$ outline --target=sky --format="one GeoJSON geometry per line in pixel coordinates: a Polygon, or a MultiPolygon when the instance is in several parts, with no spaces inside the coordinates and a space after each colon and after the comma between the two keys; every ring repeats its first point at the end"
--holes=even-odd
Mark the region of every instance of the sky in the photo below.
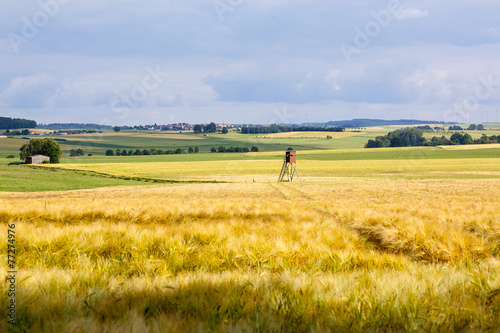
{"type": "Polygon", "coordinates": [[[212,122],[268,124],[273,123],[305,123],[358,118],[435,120],[461,123],[496,122],[500,105],[500,2],[491,0],[372,0],[368,1],[278,0],[17,0],[0,3],[0,116],[34,119],[40,123],[69,122],[121,125],[212,122]]]}

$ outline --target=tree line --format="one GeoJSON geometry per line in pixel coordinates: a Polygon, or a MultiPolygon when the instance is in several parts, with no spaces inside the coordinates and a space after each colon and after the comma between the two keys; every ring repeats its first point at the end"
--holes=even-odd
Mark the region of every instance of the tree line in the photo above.
{"type": "MultiPolygon", "coordinates": [[[[128,149],[116,149],[115,151],[110,149],[106,150],[105,155],[108,156],[131,156],[154,155],[159,155],[182,154],[186,154],[185,150],[181,148],[178,148],[174,150],[168,150],[156,149],[152,148],[150,149],[142,149],[144,150],[136,149],[135,151],[132,149],[126,150],[128,149]]],[[[194,153],[198,153],[200,149],[196,146],[194,147],[189,147],[187,151],[188,154],[194,153]]]]}
{"type": "MultiPolygon", "coordinates": [[[[479,125],[474,124],[470,124],[467,130],[477,130],[481,131],[485,130],[485,128],[483,124],[477,124],[479,125]]],[[[455,125],[449,127],[449,130],[460,131],[464,130],[461,126],[455,125]]]]}
{"type": "MultiPolygon", "coordinates": [[[[195,134],[206,133],[215,133],[217,129],[216,123],[212,122],[210,124],[206,125],[195,125],[193,128],[193,130],[195,134]]],[[[227,127],[226,130],[227,132],[227,127]]],[[[224,133],[225,134],[228,132],[224,133]]]]}
{"type": "Polygon", "coordinates": [[[31,132],[27,129],[19,130],[11,130],[7,129],[5,133],[7,135],[17,136],[24,135],[29,135],[30,133],[31,132]]]}
{"type": "Polygon", "coordinates": [[[269,133],[292,132],[309,132],[316,131],[337,132],[342,132],[346,129],[342,127],[335,127],[313,126],[287,126],[275,125],[271,125],[266,127],[260,126],[244,126],[240,129],[242,134],[254,134],[269,133]]]}
{"type": "Polygon", "coordinates": [[[223,146],[219,146],[218,148],[213,147],[209,150],[213,153],[224,153],[243,152],[258,152],[259,150],[259,148],[255,146],[252,146],[250,149],[246,147],[231,147],[227,148],[223,146]]]}
{"type": "Polygon", "coordinates": [[[111,129],[112,127],[108,125],[104,125],[89,123],[51,123],[49,124],[42,124],[38,125],[38,128],[43,129],[55,130],[64,129],[70,130],[71,129],[84,129],[88,130],[87,132],[91,131],[92,130],[98,130],[107,129],[111,129]]]}
{"type": "Polygon", "coordinates": [[[0,129],[5,129],[9,130],[12,129],[31,128],[35,128],[38,126],[37,125],[36,121],[24,119],[14,118],[4,117],[0,117],[0,129]]]}
{"type": "Polygon", "coordinates": [[[424,131],[422,129],[412,128],[407,128],[405,129],[401,129],[391,132],[384,136],[377,136],[374,140],[370,139],[365,146],[365,148],[397,147],[422,146],[454,145],[479,144],[500,143],[500,136],[488,136],[484,133],[481,138],[475,140],[467,133],[455,132],[449,139],[444,136],[438,137],[434,136],[431,140],[427,140],[423,135],[424,131]]]}

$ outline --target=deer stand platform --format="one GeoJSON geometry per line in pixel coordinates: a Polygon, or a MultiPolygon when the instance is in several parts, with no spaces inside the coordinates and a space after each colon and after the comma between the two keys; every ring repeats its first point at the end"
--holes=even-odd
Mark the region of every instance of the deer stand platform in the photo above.
{"type": "Polygon", "coordinates": [[[297,170],[296,161],[296,151],[287,151],[280,175],[278,181],[281,182],[285,181],[292,182],[294,177],[294,175],[296,175],[300,182],[300,177],[297,170]]]}

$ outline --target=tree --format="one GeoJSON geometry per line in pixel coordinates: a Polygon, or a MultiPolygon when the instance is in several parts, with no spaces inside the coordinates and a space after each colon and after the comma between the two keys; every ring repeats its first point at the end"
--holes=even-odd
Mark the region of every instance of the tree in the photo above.
{"type": "Polygon", "coordinates": [[[194,151],[195,153],[199,153],[199,149],[198,146],[195,146],[194,151]]]}
{"type": "Polygon", "coordinates": [[[78,150],[72,149],[71,149],[70,153],[70,157],[81,156],[83,157],[84,155],[84,151],[81,149],[76,149],[78,150]]]}
{"type": "Polygon", "coordinates": [[[477,124],[477,130],[485,130],[485,128],[483,124],[479,124],[478,126],[477,124]]]}
{"type": "Polygon", "coordinates": [[[209,150],[213,153],[217,152],[217,149],[214,147],[213,147],[209,150]]]}
{"type": "Polygon", "coordinates": [[[252,146],[251,149],[252,152],[258,152],[259,150],[259,148],[255,146],[252,146]]]}
{"type": "Polygon", "coordinates": [[[124,151],[123,149],[121,155],[124,156],[128,156],[128,154],[127,150],[124,149],[124,151]]]}
{"type": "Polygon", "coordinates": [[[113,150],[109,149],[107,151],[106,149],[105,155],[108,156],[113,156],[115,155],[113,150]]]}
{"type": "Polygon", "coordinates": [[[114,126],[113,129],[115,132],[120,132],[121,131],[121,127],[117,126],[114,126]]]}
{"type": "Polygon", "coordinates": [[[194,149],[191,147],[188,148],[188,153],[190,153],[190,154],[194,152],[194,149]]]}
{"type": "Polygon", "coordinates": [[[203,129],[201,125],[195,125],[193,129],[195,134],[200,134],[203,130],[203,129]]]}
{"type": "Polygon", "coordinates": [[[223,127],[222,132],[222,134],[228,134],[228,132],[229,132],[227,127],[223,127]]]}
{"type": "Polygon", "coordinates": [[[62,150],[59,144],[55,140],[51,139],[42,139],[44,140],[36,139],[30,139],[29,143],[23,144],[20,150],[20,157],[22,160],[26,160],[26,157],[33,155],[39,154],[44,155],[50,157],[50,163],[59,163],[60,159],[62,155],[62,150]]]}
{"type": "Polygon", "coordinates": [[[210,133],[215,133],[216,131],[216,124],[212,122],[211,123],[207,125],[204,127],[204,131],[210,133]]]}
{"type": "Polygon", "coordinates": [[[468,128],[467,130],[477,130],[477,126],[475,124],[471,124],[468,128]]]}
{"type": "Polygon", "coordinates": [[[390,147],[403,147],[404,145],[404,144],[403,140],[399,137],[393,137],[390,142],[390,147]]]}

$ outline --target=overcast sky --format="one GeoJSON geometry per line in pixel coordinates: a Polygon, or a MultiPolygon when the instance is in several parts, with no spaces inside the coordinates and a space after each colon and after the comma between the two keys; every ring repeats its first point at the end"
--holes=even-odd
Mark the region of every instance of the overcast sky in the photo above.
{"type": "Polygon", "coordinates": [[[468,122],[495,121],[500,104],[500,2],[492,0],[392,0],[388,1],[262,0],[41,0],[2,1],[0,11],[0,116],[31,118],[39,122],[90,122],[122,125],[182,122],[273,123],[292,122],[296,123],[361,118],[399,119],[404,118],[468,122]]]}

